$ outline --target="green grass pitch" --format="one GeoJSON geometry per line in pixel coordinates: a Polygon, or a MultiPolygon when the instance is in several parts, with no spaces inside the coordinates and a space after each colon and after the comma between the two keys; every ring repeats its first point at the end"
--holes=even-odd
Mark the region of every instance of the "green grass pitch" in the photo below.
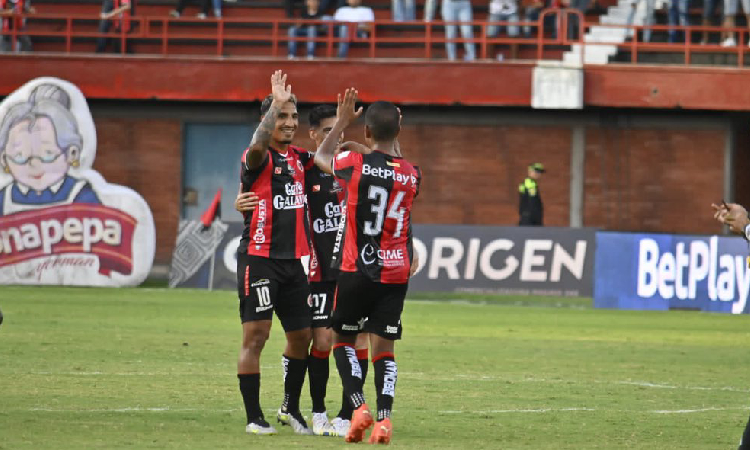
{"type": "MultiPolygon", "coordinates": [[[[750,317],[688,312],[628,312],[591,309],[584,300],[571,300],[568,307],[507,306],[516,302],[559,306],[560,299],[486,299],[481,304],[409,300],[404,312],[405,338],[396,345],[399,374],[394,410],[394,449],[735,449],[750,411],[750,317]]],[[[237,386],[235,364],[241,332],[234,293],[154,289],[94,289],[1,287],[0,304],[6,320],[0,328],[0,449],[89,448],[344,448],[343,439],[294,436],[287,426],[270,438],[244,434],[244,414],[237,386]]],[[[262,359],[262,404],[270,420],[282,397],[281,362],[283,335],[277,322],[262,359]]],[[[339,410],[340,383],[332,362],[327,404],[330,414],[339,410]]],[[[306,384],[302,404],[308,418],[310,403],[306,384]]],[[[374,406],[372,380],[368,377],[366,396],[374,406]]]]}

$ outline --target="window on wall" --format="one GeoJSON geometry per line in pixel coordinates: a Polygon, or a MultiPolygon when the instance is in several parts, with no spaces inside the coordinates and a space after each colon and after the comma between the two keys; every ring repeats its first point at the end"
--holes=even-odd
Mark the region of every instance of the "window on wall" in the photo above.
{"type": "Polygon", "coordinates": [[[257,124],[186,123],[184,133],[182,203],[182,218],[197,220],[210,205],[218,189],[223,189],[221,218],[225,221],[242,221],[241,215],[234,208],[234,203],[239,187],[240,159],[251,138],[257,124]]]}

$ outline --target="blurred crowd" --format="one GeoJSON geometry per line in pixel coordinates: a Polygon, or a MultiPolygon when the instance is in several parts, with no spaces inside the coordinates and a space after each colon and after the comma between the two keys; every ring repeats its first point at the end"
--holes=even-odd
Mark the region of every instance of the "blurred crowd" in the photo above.
{"type": "MultiPolygon", "coordinates": [[[[585,14],[596,0],[490,0],[484,5],[477,5],[477,0],[425,0],[423,18],[417,18],[416,0],[391,0],[391,17],[394,22],[433,21],[440,1],[440,18],[446,23],[444,27],[446,56],[450,60],[458,60],[459,44],[463,46],[462,59],[469,62],[476,59],[476,44],[472,42],[478,29],[474,20],[474,8],[487,5],[486,24],[479,31],[491,39],[502,35],[512,38],[530,38],[537,35],[540,13],[546,8],[565,8],[585,14]]],[[[362,0],[282,0],[286,18],[294,22],[286,30],[289,37],[287,52],[290,59],[298,57],[298,44],[304,44],[304,55],[312,60],[319,45],[314,39],[328,34],[331,26],[337,41],[337,57],[347,57],[350,42],[368,38],[372,32],[375,15],[372,8],[362,4],[362,0]]],[[[649,27],[655,24],[655,13],[661,8],[666,8],[667,25],[684,27],[693,25],[711,26],[720,21],[723,28],[719,42],[724,47],[739,45],[734,30],[740,0],[702,0],[702,12],[700,23],[691,23],[689,11],[691,0],[620,0],[620,4],[630,8],[626,24],[643,23],[644,29],[632,38],[647,42],[661,40],[680,42],[687,38],[680,29],[676,28],[659,33],[667,38],[653,39],[655,32],[649,27]]],[[[103,0],[96,51],[104,52],[111,47],[116,52],[123,51],[118,35],[131,32],[135,25],[131,19],[135,13],[135,0],[103,0]]],[[[32,43],[29,36],[20,34],[11,40],[12,30],[25,30],[27,19],[18,14],[29,15],[35,12],[30,0],[0,0],[0,17],[2,21],[2,32],[0,36],[0,51],[32,51],[32,43]]],[[[176,8],[169,12],[172,17],[179,18],[192,8],[196,19],[207,19],[211,14],[216,18],[222,18],[222,1],[234,2],[238,0],[177,0],[176,8]]],[[[573,39],[579,36],[578,14],[569,14],[568,18],[567,37],[573,39]]],[[[560,21],[550,14],[541,24],[549,35],[556,37],[560,21]]],[[[709,31],[701,28],[698,32],[700,44],[709,44],[709,31]]],[[[741,0],[746,21],[750,25],[750,0],[741,0]]],[[[511,59],[517,57],[518,43],[523,40],[508,44],[511,59]]],[[[497,52],[494,45],[490,45],[490,57],[496,54],[502,60],[503,53],[497,52]]],[[[126,45],[125,52],[132,52],[132,48],[126,45]]]]}

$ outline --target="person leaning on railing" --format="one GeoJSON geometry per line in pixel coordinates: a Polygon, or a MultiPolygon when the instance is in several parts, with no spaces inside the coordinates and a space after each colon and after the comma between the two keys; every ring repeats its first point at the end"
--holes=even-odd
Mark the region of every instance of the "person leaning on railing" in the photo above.
{"type": "MultiPolygon", "coordinates": [[[[361,5],[361,0],[347,0],[348,6],[341,7],[335,12],[334,20],[338,22],[347,22],[356,27],[354,31],[357,38],[367,38],[372,29],[374,18],[374,13],[371,8],[361,5]]],[[[343,24],[339,26],[339,36],[341,39],[338,52],[338,57],[345,58],[348,52],[350,36],[349,25],[343,24]]]]}
{"type": "MultiPolygon", "coordinates": [[[[100,53],[105,52],[110,41],[114,42],[113,43],[114,52],[119,53],[121,50],[121,35],[123,28],[125,33],[132,32],[131,18],[135,11],[135,6],[132,0],[104,0],[102,6],[101,19],[99,27],[99,33],[106,34],[113,28],[115,32],[113,36],[100,36],[97,38],[96,53],[100,53]]],[[[130,42],[126,40],[125,49],[125,53],[132,53],[132,47],[130,42]]]]}
{"type": "MultiPolygon", "coordinates": [[[[289,27],[288,32],[289,39],[288,44],[288,58],[292,59],[296,57],[297,41],[293,38],[306,36],[308,39],[306,45],[308,59],[313,59],[316,45],[315,40],[318,33],[318,25],[314,23],[304,23],[307,21],[322,20],[323,16],[319,0],[306,0],[300,16],[302,20],[289,27]]],[[[288,17],[293,19],[293,15],[288,17]]],[[[290,3],[292,1],[286,0],[290,3]]]]}
{"type": "Polygon", "coordinates": [[[33,46],[29,35],[17,35],[15,49],[13,49],[13,41],[12,30],[21,31],[25,29],[26,19],[14,15],[16,14],[35,13],[35,9],[31,5],[29,0],[0,0],[0,17],[2,18],[0,38],[0,52],[21,51],[31,51],[33,46]]]}

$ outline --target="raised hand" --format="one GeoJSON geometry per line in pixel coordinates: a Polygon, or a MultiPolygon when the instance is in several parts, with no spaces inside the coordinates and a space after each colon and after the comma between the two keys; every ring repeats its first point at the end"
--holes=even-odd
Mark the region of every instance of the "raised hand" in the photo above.
{"type": "Polygon", "coordinates": [[[337,120],[342,123],[345,127],[349,125],[362,115],[363,111],[363,108],[355,109],[358,95],[358,91],[354,88],[347,88],[343,96],[340,94],[338,95],[337,116],[337,120]]]}
{"type": "Polygon", "coordinates": [[[287,78],[287,74],[283,73],[281,70],[277,70],[272,74],[271,79],[272,92],[273,100],[281,103],[285,103],[291,99],[292,94],[291,85],[286,85],[287,78]]]}
{"type": "Polygon", "coordinates": [[[744,235],[745,227],[750,224],[750,219],[747,211],[743,206],[733,203],[720,205],[712,204],[715,212],[713,217],[723,224],[728,225],[731,231],[735,233],[744,235]]]}

